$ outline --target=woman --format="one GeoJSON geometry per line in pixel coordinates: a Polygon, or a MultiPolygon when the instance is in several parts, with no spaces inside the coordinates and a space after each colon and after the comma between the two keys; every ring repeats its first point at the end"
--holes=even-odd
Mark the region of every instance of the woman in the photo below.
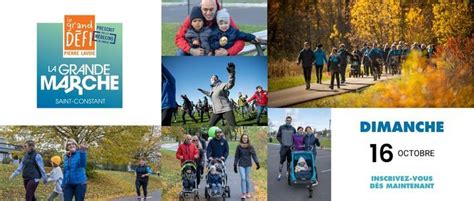
{"type": "MultiPolygon", "coordinates": [[[[312,150],[314,154],[314,158],[316,158],[317,151],[316,150],[316,146],[320,147],[320,143],[319,139],[315,136],[315,134],[313,130],[310,126],[307,126],[305,129],[305,133],[304,142],[305,150],[312,150]]],[[[316,178],[318,181],[318,175],[316,170],[316,178]]],[[[317,160],[312,160],[315,161],[317,160]]]]}
{"type": "Polygon", "coordinates": [[[331,74],[331,76],[330,89],[333,90],[334,88],[334,81],[336,78],[338,90],[340,87],[339,70],[339,66],[341,62],[341,60],[337,52],[337,48],[333,48],[331,53],[328,59],[328,72],[332,73],[331,74]]]}
{"type": "Polygon", "coordinates": [[[147,188],[149,177],[152,173],[152,171],[150,167],[146,165],[146,162],[144,158],[141,158],[138,165],[135,170],[136,177],[135,186],[136,184],[137,199],[140,200],[141,200],[140,186],[141,188],[142,186],[144,198],[146,201],[147,195],[147,188]]]}
{"type": "Polygon", "coordinates": [[[196,159],[197,173],[197,185],[199,186],[201,178],[204,168],[204,159],[203,161],[205,151],[203,148],[203,147],[199,139],[200,138],[196,135],[192,137],[192,142],[197,148],[199,153],[199,157],[200,158],[196,159]]]}
{"type": "Polygon", "coordinates": [[[68,139],[66,145],[66,154],[64,157],[64,176],[63,185],[64,201],[72,201],[74,197],[76,201],[81,201],[85,200],[85,196],[87,188],[86,166],[87,162],[87,152],[88,146],[86,143],[82,143],[79,147],[77,142],[73,139],[68,139]]]}
{"type": "Polygon", "coordinates": [[[292,137],[294,148],[297,151],[301,151],[305,149],[304,140],[304,134],[303,127],[299,126],[296,133],[292,135],[292,137]]]}
{"type": "Polygon", "coordinates": [[[241,190],[242,194],[241,198],[243,199],[252,197],[249,192],[250,190],[250,172],[252,165],[252,159],[256,163],[257,171],[260,167],[259,163],[254,147],[250,144],[250,140],[248,134],[243,134],[240,138],[240,142],[239,146],[237,146],[235,154],[234,167],[234,172],[238,174],[237,166],[239,166],[240,175],[241,179],[241,190]]]}
{"type": "Polygon", "coordinates": [[[180,160],[182,165],[185,161],[194,161],[195,159],[199,159],[199,151],[196,146],[195,144],[191,143],[192,138],[191,135],[187,134],[186,134],[184,138],[184,142],[179,146],[177,151],[176,154],[176,158],[180,160]]]}
{"type": "Polygon", "coordinates": [[[215,126],[221,119],[225,119],[229,126],[235,126],[236,124],[235,117],[233,111],[233,103],[229,99],[230,89],[232,89],[235,83],[235,63],[228,63],[227,69],[228,73],[229,79],[227,83],[225,83],[219,79],[217,75],[212,75],[210,79],[211,85],[211,91],[206,91],[202,89],[197,89],[202,93],[210,97],[213,105],[212,109],[213,113],[209,122],[210,126],[215,126]]]}

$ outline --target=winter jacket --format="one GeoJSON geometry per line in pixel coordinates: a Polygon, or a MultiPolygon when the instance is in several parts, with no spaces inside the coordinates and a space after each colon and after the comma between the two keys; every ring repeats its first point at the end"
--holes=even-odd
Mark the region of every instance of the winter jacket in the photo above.
{"type": "Polygon", "coordinates": [[[340,64],[345,65],[343,64],[347,64],[348,57],[349,57],[352,55],[344,48],[340,49],[339,48],[338,54],[340,58],[340,64]]]}
{"type": "Polygon", "coordinates": [[[293,144],[293,142],[292,135],[296,133],[296,129],[293,126],[284,124],[286,125],[284,125],[280,126],[277,133],[277,139],[283,147],[284,146],[292,146],[293,144]]]}
{"type": "Polygon", "coordinates": [[[316,146],[320,146],[320,142],[318,138],[315,137],[314,133],[310,133],[312,134],[307,134],[304,136],[304,140],[305,150],[310,150],[311,148],[309,147],[312,147],[312,151],[313,150],[315,154],[316,152],[316,146]]]}
{"type": "MultiPolygon", "coordinates": [[[[190,53],[190,49],[191,47],[185,37],[185,32],[186,34],[187,29],[191,27],[190,16],[187,16],[175,36],[175,43],[178,48],[189,54],[190,53]]],[[[245,42],[241,40],[237,40],[234,44],[235,45],[228,49],[227,50],[230,56],[232,56],[236,55],[244,48],[245,42]]],[[[205,25],[212,29],[210,30],[217,29],[217,23],[215,18],[211,21],[206,21],[205,25]]],[[[238,29],[238,28],[234,21],[232,17],[230,17],[230,26],[236,28],[234,29],[238,29]]],[[[221,10],[221,6],[218,0],[216,0],[217,10],[221,10]]]]}
{"type": "Polygon", "coordinates": [[[185,161],[191,160],[192,161],[199,157],[199,151],[195,144],[189,143],[190,144],[182,143],[178,148],[177,152],[176,153],[176,158],[180,160],[182,165],[185,161]],[[181,158],[182,156],[182,160],[181,158]]]}
{"type": "Polygon", "coordinates": [[[148,166],[146,165],[140,166],[141,165],[137,166],[135,170],[136,176],[136,180],[139,181],[148,181],[149,179],[149,177],[148,176],[142,177],[142,175],[149,174],[153,173],[152,172],[151,168],[148,166]]]}
{"type": "Polygon", "coordinates": [[[302,63],[302,66],[305,67],[312,67],[312,65],[314,61],[315,58],[313,52],[309,49],[302,49],[299,53],[298,57],[297,59],[298,63],[302,63]]]}
{"type": "Polygon", "coordinates": [[[201,92],[210,97],[213,105],[212,109],[214,114],[219,114],[234,110],[233,109],[233,103],[230,101],[228,96],[229,94],[228,90],[232,89],[234,85],[235,81],[235,72],[231,72],[233,73],[229,73],[229,79],[227,83],[223,83],[222,81],[218,81],[212,85],[210,86],[212,87],[210,91],[199,90],[201,91],[201,92]]]}
{"type": "Polygon", "coordinates": [[[314,64],[319,65],[324,65],[324,63],[328,63],[326,56],[326,54],[323,49],[318,48],[314,51],[314,55],[315,59],[314,64]]]}
{"type": "Polygon", "coordinates": [[[255,100],[257,101],[257,105],[262,106],[266,106],[268,102],[267,92],[263,90],[261,92],[255,91],[254,95],[247,100],[247,102],[251,102],[251,101],[255,100]]]}
{"type": "Polygon", "coordinates": [[[239,166],[244,167],[248,167],[252,166],[252,158],[255,163],[259,163],[254,147],[252,146],[251,145],[245,148],[240,145],[238,145],[236,149],[234,162],[234,166],[238,165],[239,166]]]}
{"type": "Polygon", "coordinates": [[[162,109],[166,109],[175,108],[177,107],[175,94],[176,96],[176,89],[175,80],[174,78],[164,65],[162,63],[162,94],[162,99],[161,97],[162,103],[162,109]]]}
{"type": "Polygon", "coordinates": [[[205,51],[205,55],[211,51],[209,40],[211,33],[212,30],[209,27],[205,26],[201,28],[201,29],[199,32],[195,30],[195,29],[191,27],[187,29],[185,36],[186,39],[191,47],[193,46],[192,44],[193,40],[199,40],[200,44],[199,48],[200,47],[203,48],[205,51]]]}
{"type": "Polygon", "coordinates": [[[236,41],[242,40],[248,42],[254,41],[256,38],[254,35],[240,31],[237,29],[231,26],[224,32],[217,28],[212,30],[209,41],[211,49],[214,50],[221,48],[227,49],[232,48],[236,41]],[[227,37],[227,42],[225,45],[221,46],[220,41],[221,37],[227,37]]]}
{"type": "Polygon", "coordinates": [[[294,145],[295,150],[300,151],[304,150],[305,149],[304,140],[304,134],[298,134],[296,133],[292,135],[292,138],[294,145]]]}
{"type": "Polygon", "coordinates": [[[210,158],[210,157],[214,158],[218,158],[223,157],[226,159],[227,159],[229,152],[229,147],[228,143],[225,139],[221,137],[221,139],[214,138],[211,140],[210,141],[207,146],[207,157],[210,158]]]}
{"type": "Polygon", "coordinates": [[[242,95],[240,95],[238,101],[238,105],[239,107],[243,107],[248,105],[246,97],[242,95]]]}
{"type": "Polygon", "coordinates": [[[222,179],[220,175],[218,174],[208,174],[209,176],[208,175],[208,179],[207,183],[212,184],[220,184],[222,183],[222,179]]]}
{"type": "Polygon", "coordinates": [[[64,157],[64,176],[63,187],[67,184],[83,184],[87,182],[86,172],[87,158],[87,152],[84,150],[80,149],[70,154],[66,154],[64,157]]]}

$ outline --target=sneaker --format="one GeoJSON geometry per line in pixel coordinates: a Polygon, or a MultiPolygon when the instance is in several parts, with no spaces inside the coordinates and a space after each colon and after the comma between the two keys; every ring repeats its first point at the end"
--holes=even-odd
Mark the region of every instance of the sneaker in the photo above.
{"type": "Polygon", "coordinates": [[[247,193],[246,196],[246,198],[251,198],[251,194],[249,193],[247,193]]]}
{"type": "Polygon", "coordinates": [[[244,195],[243,193],[241,196],[241,199],[245,199],[246,197],[245,193],[244,195]]]}
{"type": "Polygon", "coordinates": [[[319,183],[316,179],[316,182],[311,186],[315,186],[319,184],[319,183]]]}
{"type": "Polygon", "coordinates": [[[279,182],[281,179],[281,173],[279,173],[277,179],[279,182]]]}

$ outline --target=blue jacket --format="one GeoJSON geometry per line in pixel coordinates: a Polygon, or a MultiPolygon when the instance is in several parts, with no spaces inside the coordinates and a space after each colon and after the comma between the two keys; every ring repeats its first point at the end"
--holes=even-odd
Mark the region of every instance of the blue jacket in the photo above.
{"type": "Polygon", "coordinates": [[[339,55],[339,54],[335,55],[330,55],[328,61],[328,72],[335,71],[333,72],[338,72],[339,64],[341,63],[341,59],[339,55]]]}
{"type": "Polygon", "coordinates": [[[225,139],[221,138],[222,139],[218,140],[215,138],[214,138],[208,143],[207,148],[207,157],[218,158],[223,157],[226,159],[227,159],[229,151],[229,148],[228,143],[225,139]]]}
{"type": "Polygon", "coordinates": [[[64,174],[63,187],[67,184],[82,184],[87,182],[86,172],[87,156],[87,152],[84,150],[77,150],[77,151],[71,154],[70,157],[67,153],[64,157],[64,174]]]}
{"type": "Polygon", "coordinates": [[[217,28],[213,29],[211,33],[210,40],[210,45],[212,50],[215,50],[221,48],[227,49],[233,46],[236,41],[239,40],[243,40],[247,42],[253,41],[256,37],[254,35],[240,31],[230,26],[228,30],[224,32],[217,28]],[[227,37],[227,44],[223,46],[220,45],[219,41],[223,36],[227,37]]]}
{"type": "Polygon", "coordinates": [[[310,148],[311,146],[313,151],[316,155],[316,146],[320,146],[320,142],[318,138],[315,137],[314,133],[310,133],[312,134],[306,134],[304,137],[304,143],[306,151],[312,149],[310,148]]]}
{"type": "Polygon", "coordinates": [[[174,78],[164,65],[162,63],[162,101],[161,99],[162,105],[162,109],[176,108],[177,107],[175,93],[176,95],[176,89],[175,80],[174,78]]]}
{"type": "Polygon", "coordinates": [[[218,174],[207,174],[209,175],[208,177],[208,181],[206,181],[210,184],[218,184],[222,183],[222,179],[220,175],[218,174]]]}
{"type": "Polygon", "coordinates": [[[313,62],[317,65],[324,65],[324,63],[328,63],[325,52],[323,52],[325,51],[319,48],[317,48],[314,52],[315,61],[313,62]]]}

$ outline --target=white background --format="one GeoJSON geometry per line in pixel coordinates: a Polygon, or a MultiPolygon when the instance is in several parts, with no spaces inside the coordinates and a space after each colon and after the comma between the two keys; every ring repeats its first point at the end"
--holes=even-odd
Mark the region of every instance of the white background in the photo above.
{"type": "Polygon", "coordinates": [[[473,152],[474,134],[472,130],[473,122],[473,109],[332,109],[332,116],[332,185],[332,201],[358,200],[369,201],[419,201],[423,200],[436,201],[457,200],[455,201],[474,200],[473,188],[474,174],[473,152]],[[361,120],[372,121],[444,121],[444,134],[380,134],[360,133],[360,124],[361,120]],[[369,185],[371,175],[430,175],[434,177],[435,186],[434,190],[413,189],[395,189],[370,190],[369,185]],[[435,149],[436,158],[428,159],[400,158],[394,155],[394,159],[388,163],[381,162],[378,156],[376,163],[372,163],[372,150],[369,145],[373,143],[377,144],[377,154],[379,155],[380,146],[386,142],[393,146],[393,150],[416,148],[435,149]]]}
{"type": "Polygon", "coordinates": [[[123,124],[154,125],[161,124],[161,110],[160,106],[161,98],[161,5],[159,0],[142,0],[138,1],[124,0],[30,0],[28,1],[1,1],[0,8],[0,125],[57,125],[61,124],[78,125],[114,125],[123,124]],[[62,23],[66,14],[96,14],[96,22],[113,22],[122,23],[123,27],[123,109],[36,109],[36,27],[38,22],[51,22],[62,23]]]}

